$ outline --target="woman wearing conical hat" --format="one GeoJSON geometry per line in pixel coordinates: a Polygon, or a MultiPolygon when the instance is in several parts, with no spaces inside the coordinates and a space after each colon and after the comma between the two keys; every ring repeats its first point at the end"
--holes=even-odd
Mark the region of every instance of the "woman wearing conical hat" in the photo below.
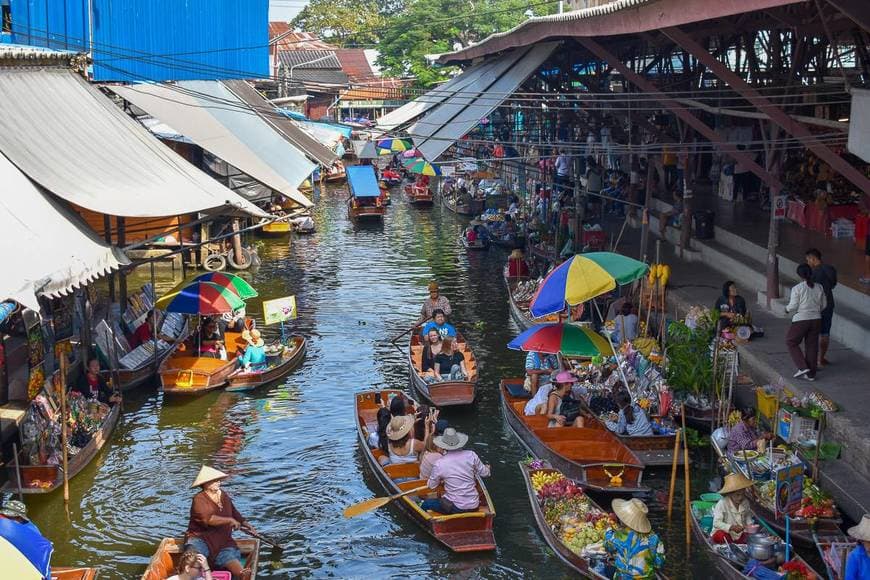
{"type": "Polygon", "coordinates": [[[185,546],[184,550],[193,550],[205,556],[212,567],[229,570],[235,579],[248,580],[252,574],[252,570],[242,566],[241,553],[232,536],[233,531],[243,528],[254,532],[253,528],[235,508],[229,495],[221,489],[221,483],[228,475],[208,466],[203,466],[190,488],[200,487],[201,491],[194,496],[192,502],[185,546]]]}
{"type": "Polygon", "coordinates": [[[847,534],[857,540],[858,544],[850,553],[847,559],[844,580],[860,580],[870,578],[870,514],[865,514],[859,524],[848,529],[847,534]]]}
{"type": "Polygon", "coordinates": [[[741,474],[737,473],[727,474],[723,487],[718,492],[722,497],[713,508],[712,541],[717,544],[732,543],[745,544],[747,539],[746,527],[753,523],[751,509],[744,490],[751,487],[753,482],[741,474]]]}
{"type": "Polygon", "coordinates": [[[645,503],[637,498],[628,500],[614,499],[611,506],[621,524],[606,531],[604,539],[604,549],[613,556],[616,570],[613,576],[613,580],[625,580],[654,578],[657,570],[664,566],[664,546],[657,534],[651,530],[651,525],[647,516],[648,509],[645,503]]]}

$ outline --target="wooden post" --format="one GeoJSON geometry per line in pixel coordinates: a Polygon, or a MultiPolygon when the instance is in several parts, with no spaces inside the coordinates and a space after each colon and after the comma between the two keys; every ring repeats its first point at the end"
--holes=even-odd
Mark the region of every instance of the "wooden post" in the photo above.
{"type": "Polygon", "coordinates": [[[18,456],[18,452],[17,443],[13,442],[13,449],[15,469],[17,484],[19,501],[23,501],[22,482],[21,477],[20,464],[18,456]]]}
{"type": "MultiPolygon", "coordinates": [[[[688,547],[691,543],[691,537],[690,532],[691,530],[690,493],[689,462],[687,437],[685,435],[683,439],[684,463],[684,477],[685,481],[684,488],[685,527],[686,537],[686,544],[688,547]]],[[[682,429],[685,434],[686,428],[686,422],[685,403],[681,404],[681,413],[682,429]]]]}
{"type": "Polygon", "coordinates": [[[235,257],[239,264],[244,264],[244,257],[242,252],[241,237],[239,233],[240,227],[238,219],[232,219],[232,230],[234,233],[232,236],[232,246],[235,257]]]}
{"type": "Polygon", "coordinates": [[[668,500],[668,521],[670,521],[672,516],[673,501],[675,492],[675,487],[677,472],[679,453],[680,449],[681,429],[676,429],[675,442],[673,452],[671,475],[668,500]]]}
{"type": "Polygon", "coordinates": [[[68,441],[67,430],[68,426],[67,415],[66,380],[67,363],[65,355],[60,357],[60,366],[59,370],[60,376],[60,396],[61,418],[62,469],[63,469],[63,491],[64,503],[68,512],[69,498],[68,456],[68,441]]]}

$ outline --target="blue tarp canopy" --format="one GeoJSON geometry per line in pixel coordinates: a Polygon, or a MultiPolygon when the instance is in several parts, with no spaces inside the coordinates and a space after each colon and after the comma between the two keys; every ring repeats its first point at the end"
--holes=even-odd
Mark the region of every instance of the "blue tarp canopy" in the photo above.
{"type": "Polygon", "coordinates": [[[351,166],[346,168],[346,174],[351,193],[355,197],[378,197],[381,193],[373,167],[369,165],[351,166]]]}

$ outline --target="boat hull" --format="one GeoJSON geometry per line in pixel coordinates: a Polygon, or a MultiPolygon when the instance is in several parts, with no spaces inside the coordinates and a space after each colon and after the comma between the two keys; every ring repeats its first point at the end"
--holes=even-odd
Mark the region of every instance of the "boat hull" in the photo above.
{"type": "Polygon", "coordinates": [[[61,567],[51,566],[51,580],[94,580],[97,576],[97,568],[79,567],[61,567]]]}
{"type": "Polygon", "coordinates": [[[490,243],[488,239],[478,239],[474,242],[469,242],[465,236],[460,236],[461,242],[465,249],[471,251],[484,251],[489,249],[490,243]]]}
{"type": "Polygon", "coordinates": [[[282,378],[298,367],[304,357],[307,344],[305,339],[299,335],[290,338],[290,351],[286,352],[280,364],[259,373],[234,373],[228,380],[227,391],[245,391],[254,389],[282,378]]]}
{"type": "Polygon", "coordinates": [[[431,207],[435,201],[432,193],[428,188],[422,188],[409,184],[404,186],[404,193],[410,204],[419,207],[431,207]]]}
{"type": "MultiPolygon", "coordinates": [[[[176,574],[176,565],[178,556],[182,553],[182,549],[184,545],[184,538],[164,538],[158,547],[156,553],[152,557],[146,570],[140,580],[163,580],[176,574]]],[[[235,540],[242,555],[242,565],[252,570],[251,580],[255,580],[257,575],[260,541],[257,539],[243,538],[235,540]]]]}
{"type": "Polygon", "coordinates": [[[449,210],[459,215],[474,217],[480,215],[483,211],[483,201],[479,200],[474,200],[469,204],[457,204],[454,198],[441,194],[442,205],[449,210]]]}
{"type": "Polygon", "coordinates": [[[469,381],[448,381],[433,383],[427,383],[420,374],[422,351],[422,347],[419,337],[419,329],[415,329],[411,335],[408,351],[408,364],[410,379],[410,383],[420,395],[430,404],[437,407],[472,405],[476,398],[476,388],[478,380],[477,364],[472,351],[468,347],[461,335],[457,336],[457,345],[465,345],[462,351],[466,353],[466,366],[471,376],[469,381]]]}

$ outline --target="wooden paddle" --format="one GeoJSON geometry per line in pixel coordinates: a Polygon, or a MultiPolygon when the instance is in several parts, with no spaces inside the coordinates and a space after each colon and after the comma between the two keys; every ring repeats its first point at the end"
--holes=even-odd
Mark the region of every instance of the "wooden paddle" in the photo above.
{"type": "Polygon", "coordinates": [[[418,322],[395,337],[390,341],[393,345],[402,337],[416,328],[422,325],[432,319],[431,316],[418,322]]]}
{"type": "Polygon", "coordinates": [[[241,527],[239,530],[253,537],[258,539],[267,544],[278,550],[283,550],[284,546],[279,543],[278,542],[250,529],[251,528],[241,527]]]}
{"type": "Polygon", "coordinates": [[[373,498],[350,506],[343,511],[344,518],[352,518],[369,512],[388,504],[401,497],[430,489],[428,486],[420,486],[395,495],[385,497],[373,498]]]}

